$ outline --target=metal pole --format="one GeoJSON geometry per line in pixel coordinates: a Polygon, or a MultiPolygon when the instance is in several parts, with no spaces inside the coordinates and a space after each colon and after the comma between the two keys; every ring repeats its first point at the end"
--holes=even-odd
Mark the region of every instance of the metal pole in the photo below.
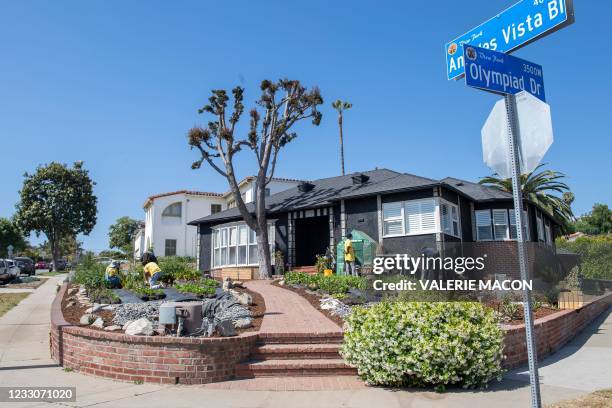
{"type": "MultiPolygon", "coordinates": [[[[519,130],[515,96],[511,94],[505,94],[505,100],[508,128],[509,154],[511,169],[515,219],[516,221],[518,254],[521,279],[525,281],[529,278],[528,273],[525,240],[524,242],[523,226],[525,221],[523,215],[522,193],[520,179],[520,134],[519,130]]],[[[527,287],[523,290],[524,318],[528,358],[529,374],[530,376],[532,408],[541,408],[541,401],[538,372],[537,359],[537,353],[533,323],[532,305],[530,291],[527,287]]]]}

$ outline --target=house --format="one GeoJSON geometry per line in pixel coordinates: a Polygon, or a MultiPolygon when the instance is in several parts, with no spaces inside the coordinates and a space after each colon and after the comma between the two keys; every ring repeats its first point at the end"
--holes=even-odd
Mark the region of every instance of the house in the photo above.
{"type": "MultiPolygon", "coordinates": [[[[136,232],[134,244],[134,254],[136,258],[140,257],[144,251],[151,249],[158,256],[185,256],[196,257],[198,244],[197,228],[188,224],[189,220],[197,219],[218,213],[235,205],[232,192],[221,193],[181,190],[172,192],[158,194],[148,197],[142,206],[145,212],[144,228],[136,232]]],[[[273,178],[266,188],[266,194],[273,194],[295,186],[302,181],[282,178],[273,178]]],[[[239,187],[244,199],[248,203],[253,201],[256,184],[255,177],[248,177],[239,182],[239,187]]]]}
{"type": "MultiPolygon", "coordinates": [[[[381,244],[387,253],[405,253],[420,254],[423,248],[440,248],[446,244],[470,242],[486,244],[489,250],[501,249],[516,238],[516,231],[512,195],[498,189],[450,177],[439,180],[383,169],[375,170],[301,183],[294,187],[271,195],[266,201],[271,249],[281,251],[289,268],[314,265],[316,254],[324,254],[328,248],[332,249],[352,230],[362,231],[381,244]]],[[[253,278],[258,265],[255,235],[244,223],[237,208],[230,209],[192,220],[189,224],[197,227],[199,236],[198,269],[218,276],[238,276],[242,279],[253,278]]],[[[525,232],[528,240],[554,250],[554,239],[558,232],[560,223],[532,203],[525,201],[523,211],[527,221],[525,232]]]]}

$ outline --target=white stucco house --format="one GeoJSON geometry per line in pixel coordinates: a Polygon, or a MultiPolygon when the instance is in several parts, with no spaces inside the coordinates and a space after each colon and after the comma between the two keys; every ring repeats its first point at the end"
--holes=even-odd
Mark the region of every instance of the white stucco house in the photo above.
{"type": "MultiPolygon", "coordinates": [[[[185,256],[196,257],[198,245],[197,227],[186,225],[191,221],[236,206],[231,192],[222,193],[181,190],[172,192],[157,194],[148,197],[143,205],[145,215],[144,228],[136,232],[134,239],[134,255],[137,260],[146,250],[152,250],[158,257],[169,256],[185,256]]],[[[302,180],[275,178],[266,187],[266,196],[296,186],[302,180]]],[[[239,188],[246,203],[254,201],[255,183],[255,177],[249,176],[239,182],[239,188]]]]}

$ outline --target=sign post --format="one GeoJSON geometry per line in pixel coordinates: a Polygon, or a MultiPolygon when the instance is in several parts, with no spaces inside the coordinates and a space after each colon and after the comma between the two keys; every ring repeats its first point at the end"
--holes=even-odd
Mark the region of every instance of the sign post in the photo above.
{"type": "MultiPolygon", "coordinates": [[[[523,215],[522,190],[520,180],[520,153],[519,155],[520,137],[516,105],[516,97],[512,94],[505,94],[505,101],[508,129],[508,138],[510,165],[512,177],[512,186],[517,235],[517,241],[520,273],[522,281],[528,280],[528,275],[526,251],[523,226],[525,222],[523,215]]],[[[533,330],[533,324],[532,301],[529,288],[525,288],[523,292],[524,314],[524,321],[526,333],[526,340],[531,390],[531,399],[533,408],[541,408],[541,400],[537,360],[537,351],[533,330]]]]}

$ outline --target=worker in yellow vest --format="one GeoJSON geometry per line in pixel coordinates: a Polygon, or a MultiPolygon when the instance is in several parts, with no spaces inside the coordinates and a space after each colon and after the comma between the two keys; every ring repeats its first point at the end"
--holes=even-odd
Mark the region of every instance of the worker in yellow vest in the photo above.
{"type": "Polygon", "coordinates": [[[355,257],[352,240],[352,234],[350,233],[346,235],[344,243],[344,259],[345,273],[348,275],[352,275],[357,276],[357,273],[355,269],[355,257]]]}

